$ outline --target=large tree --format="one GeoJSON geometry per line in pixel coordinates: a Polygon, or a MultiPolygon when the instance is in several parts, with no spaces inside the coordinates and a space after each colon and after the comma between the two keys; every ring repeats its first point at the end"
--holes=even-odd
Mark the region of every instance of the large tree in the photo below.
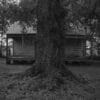
{"type": "MultiPolygon", "coordinates": [[[[38,0],[36,3],[36,8],[37,22],[37,26],[36,43],[36,61],[31,70],[32,73],[31,74],[33,74],[38,75],[36,74],[47,75],[45,76],[49,75],[56,74],[56,72],[60,72],[60,74],[67,75],[72,75],[72,73],[65,67],[64,58],[65,54],[64,53],[65,48],[64,50],[65,43],[64,45],[65,40],[64,31],[64,26],[65,16],[67,13],[67,12],[63,6],[63,5],[60,0],[38,0]]],[[[29,8],[27,0],[22,0],[21,5],[24,5],[25,8],[25,9],[29,9],[32,10],[32,8],[29,8]],[[25,6],[26,3],[27,6],[25,6]]],[[[29,72],[30,73],[30,69],[29,72]]],[[[30,6],[30,3],[29,4],[30,6]]],[[[34,10],[34,7],[33,8],[34,10]]]]}
{"type": "Polygon", "coordinates": [[[63,26],[65,14],[64,8],[61,5],[61,4],[60,0],[40,0],[38,1],[37,10],[37,17],[38,21],[37,28],[38,31],[37,36],[37,42],[36,46],[37,44],[36,55],[36,68],[41,71],[47,73],[45,74],[49,74],[56,70],[57,71],[62,71],[62,69],[64,69],[63,71],[67,72],[67,68],[65,71],[64,60],[64,41],[63,26]]]}
{"type": "Polygon", "coordinates": [[[32,25],[34,21],[34,17],[36,19],[37,17],[37,25],[36,44],[36,61],[31,70],[31,72],[29,69],[29,73],[37,75],[36,74],[42,73],[44,75],[51,75],[56,73],[54,72],[59,72],[65,75],[71,75],[73,76],[71,72],[68,70],[64,64],[64,59],[65,53],[64,55],[65,39],[64,33],[65,25],[67,30],[70,29],[70,23],[71,23],[75,24],[77,20],[83,24],[83,25],[89,23],[87,22],[91,23],[93,21],[90,19],[95,19],[93,18],[99,19],[99,14],[97,13],[99,8],[99,6],[97,6],[99,1],[97,0],[84,0],[84,2],[81,0],[58,0],[21,0],[20,4],[18,5],[14,4],[9,5],[10,13],[11,16],[9,17],[10,21],[14,22],[15,21],[20,21],[21,23],[25,23],[28,25],[32,25]]]}
{"type": "Polygon", "coordinates": [[[67,29],[69,28],[70,24],[70,22],[75,23],[77,20],[81,22],[83,25],[88,23],[89,21],[91,24],[92,20],[90,19],[94,19],[96,15],[97,20],[99,15],[96,12],[100,10],[97,10],[99,6],[97,6],[97,5],[99,1],[97,0],[83,0],[85,1],[79,0],[62,0],[64,1],[58,0],[33,0],[33,5],[31,0],[29,2],[26,0],[22,0],[22,6],[23,4],[25,8],[33,10],[31,9],[35,7],[31,7],[34,6],[34,4],[36,8],[37,22],[37,27],[36,44],[36,61],[34,66],[32,72],[34,71],[35,74],[42,72],[46,74],[47,75],[55,71],[66,73],[66,75],[72,74],[64,65],[64,47],[65,45],[64,40],[65,42],[64,33],[64,28],[63,28],[65,23],[63,22],[67,21],[67,29]],[[31,6],[29,6],[30,5],[31,3],[31,6]],[[26,4],[27,6],[25,6],[26,4]],[[68,20],[65,20],[66,19],[68,20]]]}

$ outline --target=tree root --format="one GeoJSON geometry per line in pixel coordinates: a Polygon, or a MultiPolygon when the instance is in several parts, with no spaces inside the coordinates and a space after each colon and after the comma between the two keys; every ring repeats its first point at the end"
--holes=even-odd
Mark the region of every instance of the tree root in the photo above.
{"type": "Polygon", "coordinates": [[[25,77],[36,77],[36,78],[41,80],[44,79],[42,80],[48,79],[52,80],[54,83],[55,85],[56,83],[56,87],[60,87],[67,82],[65,81],[68,80],[79,84],[84,85],[84,83],[89,83],[87,81],[83,80],[81,80],[78,76],[73,73],[64,65],[63,64],[61,68],[61,65],[58,69],[58,67],[53,67],[55,68],[51,67],[53,68],[52,71],[48,72],[44,72],[46,71],[38,68],[40,67],[34,66],[30,68],[24,72],[16,75],[16,79],[23,79],[25,77]]]}

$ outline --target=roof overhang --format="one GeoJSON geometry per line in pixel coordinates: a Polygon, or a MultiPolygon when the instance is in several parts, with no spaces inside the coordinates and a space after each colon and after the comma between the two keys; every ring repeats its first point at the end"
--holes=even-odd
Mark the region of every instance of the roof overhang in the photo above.
{"type": "Polygon", "coordinates": [[[35,37],[36,36],[35,32],[34,34],[30,33],[26,34],[20,34],[14,33],[16,34],[10,33],[12,34],[7,34],[7,38],[15,38],[24,36],[27,37],[35,37]]]}
{"type": "Polygon", "coordinates": [[[66,34],[65,37],[66,38],[79,39],[91,39],[94,38],[90,35],[80,35],[70,34],[66,34]]]}

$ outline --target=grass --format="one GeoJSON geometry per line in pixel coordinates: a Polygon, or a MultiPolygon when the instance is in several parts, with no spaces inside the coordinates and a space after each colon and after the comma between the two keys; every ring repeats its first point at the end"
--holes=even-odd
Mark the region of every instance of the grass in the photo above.
{"type": "MultiPolygon", "coordinates": [[[[84,85],[79,83],[72,80],[67,79],[64,79],[64,83],[60,88],[56,83],[55,79],[48,78],[40,79],[36,78],[38,77],[25,77],[23,78],[15,74],[7,74],[5,73],[0,75],[0,100],[96,100],[94,99],[93,99],[94,89],[93,85],[90,84],[92,83],[84,84],[84,85]]],[[[84,79],[89,80],[89,77],[82,75],[81,74],[80,79],[84,79]]]]}
{"type": "Polygon", "coordinates": [[[82,76],[86,76],[92,81],[90,82],[93,87],[95,87],[95,92],[94,97],[95,95],[96,100],[100,100],[100,68],[99,64],[93,64],[95,65],[87,66],[89,65],[85,66],[80,66],[76,67],[78,66],[69,67],[70,70],[74,73],[80,75],[81,74],[82,76]]]}
{"type": "Polygon", "coordinates": [[[0,100],[100,100],[100,95],[99,97],[100,91],[100,69],[98,64],[98,66],[92,65],[94,66],[89,65],[79,66],[75,65],[77,66],[71,65],[70,67],[68,64],[70,70],[78,76],[81,81],[87,81],[88,83],[81,84],[75,81],[67,79],[67,78],[64,79],[64,83],[61,87],[56,84],[55,79],[46,78],[44,79],[39,79],[36,77],[25,77],[23,78],[18,75],[14,74],[7,74],[9,68],[9,71],[12,71],[12,67],[13,68],[15,72],[17,67],[18,72],[20,70],[24,70],[22,69],[26,67],[25,66],[23,67],[19,66],[19,68],[16,64],[16,66],[8,66],[4,65],[5,64],[0,64],[0,66],[2,65],[0,68],[0,73],[4,71],[5,73],[0,74],[0,100]]]}

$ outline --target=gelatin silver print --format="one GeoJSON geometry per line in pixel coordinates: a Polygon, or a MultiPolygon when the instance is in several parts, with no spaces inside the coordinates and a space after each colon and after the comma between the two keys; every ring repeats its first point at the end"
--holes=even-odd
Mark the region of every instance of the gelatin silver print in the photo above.
{"type": "Polygon", "coordinates": [[[100,100],[100,0],[0,0],[0,100],[100,100]]]}

